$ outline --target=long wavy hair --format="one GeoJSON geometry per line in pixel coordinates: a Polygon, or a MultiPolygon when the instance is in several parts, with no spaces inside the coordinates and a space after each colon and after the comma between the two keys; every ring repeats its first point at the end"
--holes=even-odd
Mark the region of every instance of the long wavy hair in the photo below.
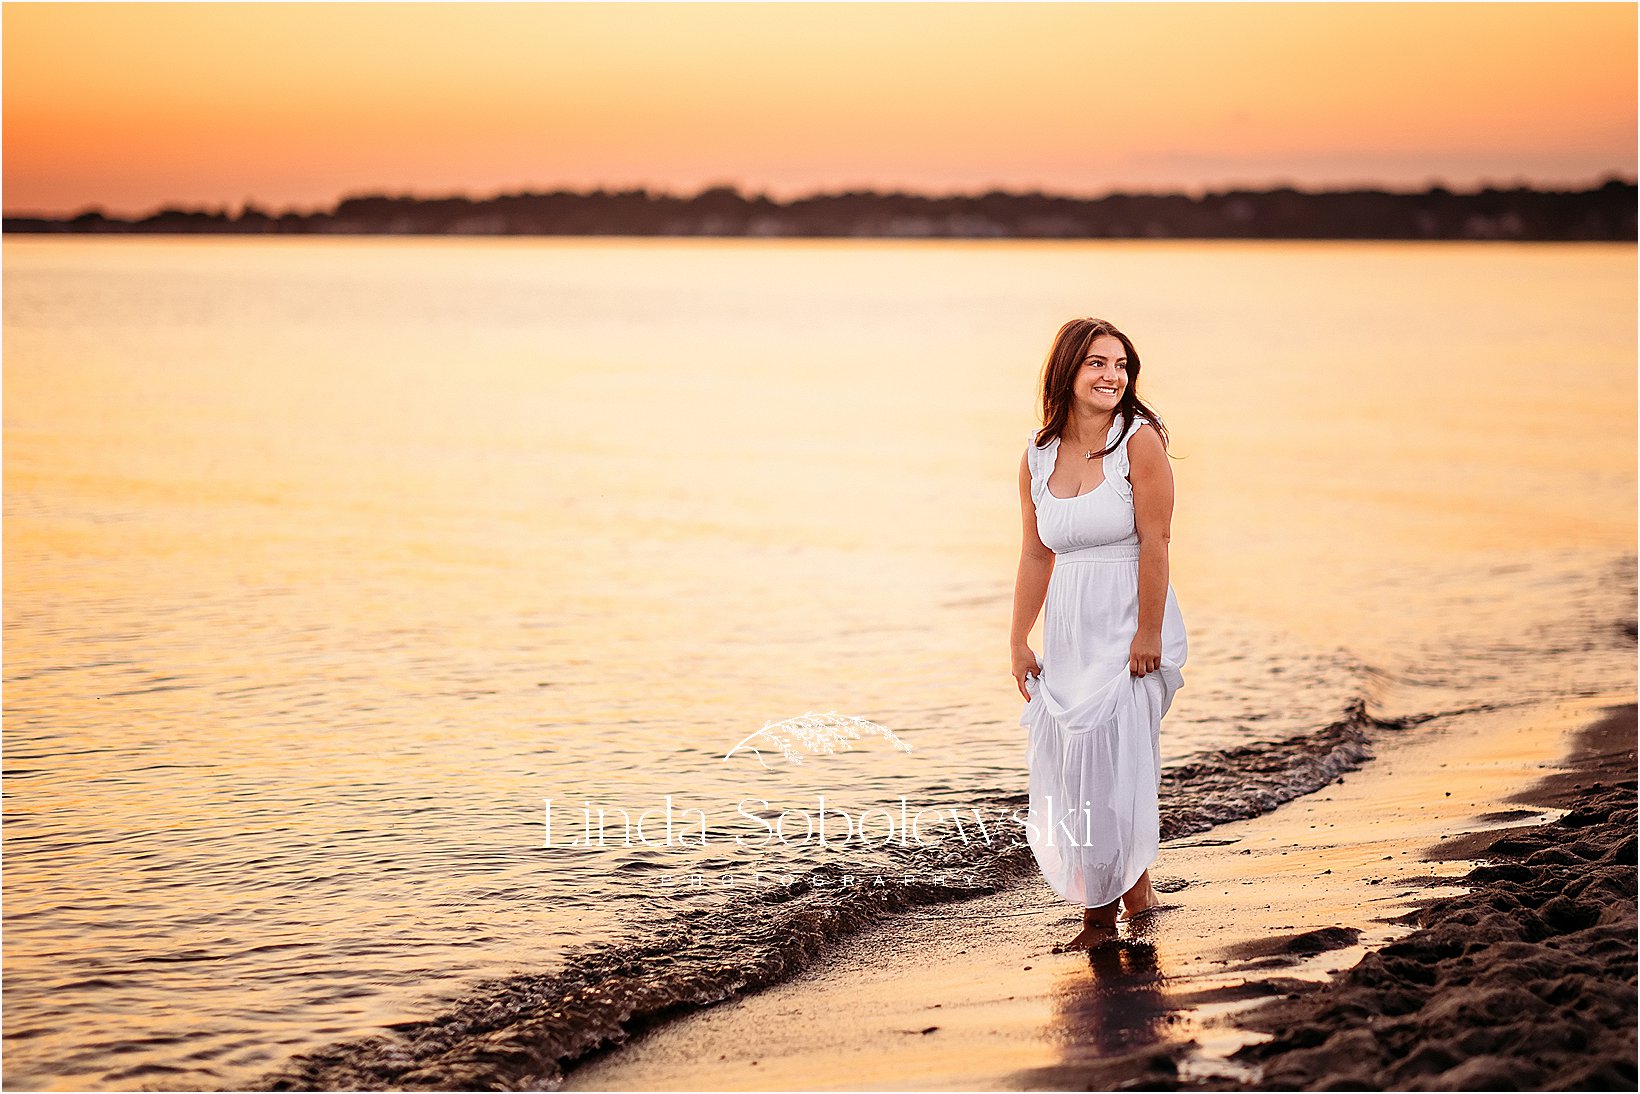
{"type": "Polygon", "coordinates": [[[1122,342],[1127,358],[1127,383],[1116,411],[1122,422],[1117,439],[1094,454],[1100,458],[1114,449],[1138,415],[1142,415],[1155,425],[1166,449],[1168,438],[1166,429],[1158,415],[1139,398],[1140,357],[1130,337],[1103,319],[1085,317],[1069,320],[1058,331],[1044,364],[1039,386],[1040,409],[1044,423],[1034,441],[1039,447],[1062,435],[1074,403],[1074,384],[1092,341],[1102,335],[1111,335],[1122,342]]]}

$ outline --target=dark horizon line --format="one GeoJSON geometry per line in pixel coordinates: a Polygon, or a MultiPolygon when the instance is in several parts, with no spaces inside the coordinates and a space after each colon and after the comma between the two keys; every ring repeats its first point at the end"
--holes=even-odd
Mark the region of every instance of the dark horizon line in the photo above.
{"type": "MultiPolygon", "coordinates": [[[[1486,181],[1461,190],[1439,182],[1397,188],[1386,184],[1299,184],[1284,182],[1257,186],[1237,184],[1205,187],[1197,197],[1184,189],[1113,189],[1094,195],[1081,195],[1039,187],[936,191],[877,187],[818,188],[783,200],[768,196],[767,188],[743,191],[738,183],[712,183],[687,194],[643,185],[597,186],[579,190],[562,184],[549,188],[499,189],[481,198],[463,190],[416,193],[408,189],[390,193],[386,187],[345,192],[328,207],[315,206],[304,212],[298,205],[287,204],[281,213],[272,213],[272,204],[247,199],[239,203],[240,215],[251,208],[271,217],[331,215],[349,202],[386,200],[420,202],[466,201],[474,204],[536,196],[611,197],[643,196],[650,200],[692,202],[704,198],[729,197],[766,206],[787,207],[800,203],[841,198],[913,198],[932,201],[974,201],[989,198],[1023,198],[1058,201],[1098,202],[1113,198],[1184,199],[1196,201],[1217,197],[1290,194],[1308,197],[1354,194],[1371,194],[1397,196],[1446,195],[1461,197],[1489,194],[1557,194],[1589,192],[1613,183],[1634,187],[1640,180],[1619,170],[1609,170],[1585,184],[1564,187],[1534,183],[1503,185],[1486,181]]],[[[165,202],[144,213],[109,215],[102,204],[94,202],[64,213],[0,210],[0,218],[65,223],[85,216],[133,223],[167,213],[228,216],[232,203],[199,203],[165,202]]]]}
{"type": "Polygon", "coordinates": [[[237,213],[169,207],[139,219],[110,218],[95,209],[65,219],[4,216],[0,228],[5,234],[332,235],[831,238],[1198,239],[1472,239],[1528,241],[1635,241],[1637,234],[1637,185],[1614,174],[1597,187],[1580,190],[1486,187],[1465,194],[1437,184],[1418,192],[1364,188],[1303,191],[1295,187],[1156,194],[1118,192],[1094,199],[994,190],[974,196],[933,197],[906,191],[849,190],[780,201],[721,184],[687,197],[649,190],[527,191],[484,198],[370,194],[345,197],[329,210],[272,214],[250,203],[237,213]]]}

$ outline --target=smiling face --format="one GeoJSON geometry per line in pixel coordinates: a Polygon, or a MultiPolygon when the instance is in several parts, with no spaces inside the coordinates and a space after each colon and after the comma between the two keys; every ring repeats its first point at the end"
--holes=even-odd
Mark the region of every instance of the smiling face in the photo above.
{"type": "Polygon", "coordinates": [[[1098,412],[1111,412],[1120,404],[1128,384],[1127,366],[1128,360],[1123,342],[1113,335],[1101,334],[1089,343],[1073,387],[1077,401],[1098,412]]]}

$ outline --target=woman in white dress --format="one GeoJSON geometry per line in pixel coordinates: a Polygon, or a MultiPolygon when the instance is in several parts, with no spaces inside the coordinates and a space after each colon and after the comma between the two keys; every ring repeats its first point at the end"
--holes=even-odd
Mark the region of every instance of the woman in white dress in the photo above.
{"type": "Polygon", "coordinates": [[[1182,616],[1169,580],[1169,535],[1174,496],[1164,425],[1138,397],[1139,357],[1130,339],[1106,321],[1084,317],[1067,322],[1058,332],[1043,371],[1040,395],[1044,426],[1031,432],[1018,472],[1024,531],[1011,634],[1013,676],[1026,703],[1019,722],[1026,728],[1030,806],[1026,835],[1047,883],[1061,898],[1083,906],[1083,929],[1065,948],[1086,946],[1113,935],[1122,905],[1128,921],[1161,905],[1148,875],[1159,846],[1160,723],[1181,683],[1188,648],[1182,616]],[[1040,659],[1027,642],[1039,612],[1044,622],[1040,659]]]}

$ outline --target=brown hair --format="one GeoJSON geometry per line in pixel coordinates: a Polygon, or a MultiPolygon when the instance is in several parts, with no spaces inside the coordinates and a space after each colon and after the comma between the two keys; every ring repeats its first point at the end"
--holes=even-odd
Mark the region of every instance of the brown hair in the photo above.
{"type": "Polygon", "coordinates": [[[1102,456],[1113,450],[1136,416],[1142,415],[1152,423],[1160,435],[1165,449],[1167,442],[1167,432],[1159,416],[1139,398],[1138,389],[1141,367],[1139,355],[1130,338],[1107,321],[1089,317],[1071,319],[1060,328],[1045,361],[1040,379],[1039,396],[1044,425],[1037,433],[1035,443],[1039,447],[1062,434],[1074,402],[1074,383],[1092,341],[1102,335],[1110,335],[1122,341],[1127,358],[1127,383],[1116,411],[1122,422],[1117,441],[1099,450],[1095,455],[1102,456]]]}

